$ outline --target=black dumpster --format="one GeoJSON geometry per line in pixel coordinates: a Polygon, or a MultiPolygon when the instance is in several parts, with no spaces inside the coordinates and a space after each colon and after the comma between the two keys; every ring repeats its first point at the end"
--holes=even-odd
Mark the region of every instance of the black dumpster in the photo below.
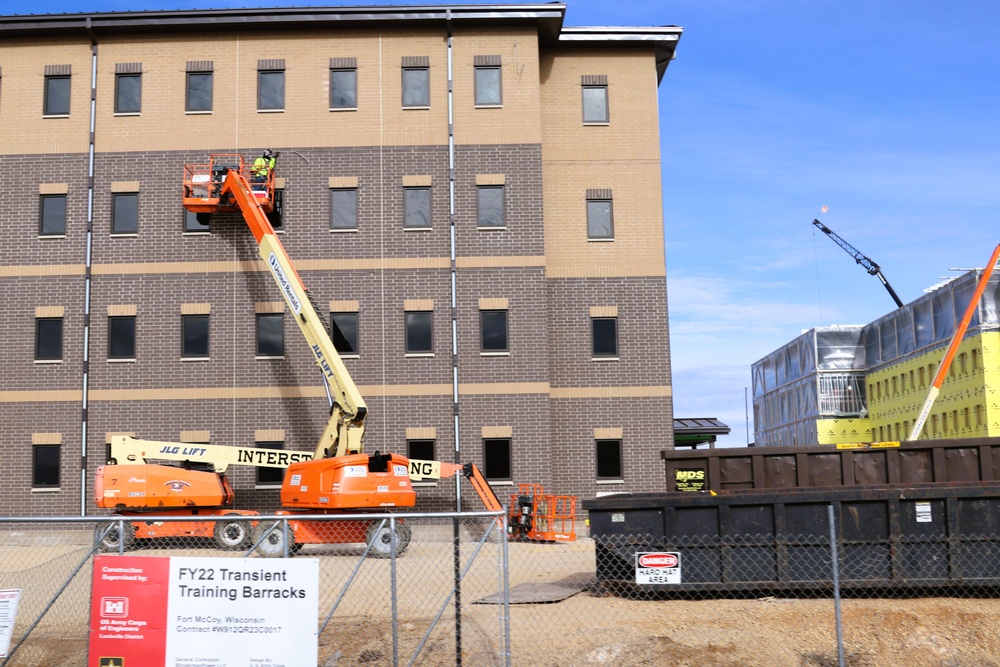
{"type": "Polygon", "coordinates": [[[665,466],[667,492],[712,490],[716,492],[748,490],[840,486],[867,486],[885,484],[914,484],[934,482],[1000,481],[1000,438],[967,438],[963,439],[778,447],[729,448],[706,450],[662,450],[661,457],[665,466]]]}
{"type": "Polygon", "coordinates": [[[841,588],[877,591],[966,587],[1000,587],[1000,482],[944,483],[713,493],[618,494],[582,502],[589,514],[591,535],[595,541],[598,581],[606,585],[637,587],[648,592],[791,592],[831,588],[834,574],[828,514],[833,507],[841,588]]]}

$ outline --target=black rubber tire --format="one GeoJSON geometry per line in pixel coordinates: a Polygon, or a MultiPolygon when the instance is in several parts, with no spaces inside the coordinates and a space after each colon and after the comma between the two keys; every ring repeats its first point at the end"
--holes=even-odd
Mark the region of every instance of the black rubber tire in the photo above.
{"type": "MultiPolygon", "coordinates": [[[[253,543],[258,545],[256,549],[261,556],[271,558],[281,558],[285,556],[284,534],[281,524],[269,530],[275,525],[271,522],[259,522],[253,533],[253,543]],[[261,539],[268,530],[270,531],[266,538],[261,539]]],[[[288,532],[290,544],[287,555],[290,557],[295,554],[294,529],[289,525],[288,532]]]]}
{"type": "Polygon", "coordinates": [[[393,539],[388,521],[380,527],[381,521],[373,521],[366,530],[366,544],[372,545],[369,551],[369,557],[383,559],[392,557],[392,549],[394,548],[396,557],[401,555],[411,543],[412,531],[408,525],[400,521],[395,522],[396,533],[393,539]]]}
{"type": "MultiPolygon", "coordinates": [[[[252,525],[249,520],[229,520],[221,519],[216,521],[213,533],[216,544],[220,549],[229,551],[244,550],[250,547],[253,543],[253,534],[252,525]]],[[[228,514],[224,516],[241,516],[234,514],[228,514]]]]}
{"type": "Polygon", "coordinates": [[[127,551],[132,547],[135,541],[135,527],[129,520],[121,523],[118,521],[100,522],[95,528],[95,542],[97,542],[98,549],[103,552],[119,552],[119,541],[123,542],[123,550],[127,551]],[[119,525],[123,526],[124,532],[123,536],[119,536],[119,525]]]}

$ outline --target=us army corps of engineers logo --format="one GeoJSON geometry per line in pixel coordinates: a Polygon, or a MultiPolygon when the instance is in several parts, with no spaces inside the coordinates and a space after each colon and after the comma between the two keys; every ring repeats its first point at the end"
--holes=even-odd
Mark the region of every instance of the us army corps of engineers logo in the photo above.
{"type": "Polygon", "coordinates": [[[100,657],[99,660],[98,667],[124,667],[124,659],[120,657],[100,657]]]}

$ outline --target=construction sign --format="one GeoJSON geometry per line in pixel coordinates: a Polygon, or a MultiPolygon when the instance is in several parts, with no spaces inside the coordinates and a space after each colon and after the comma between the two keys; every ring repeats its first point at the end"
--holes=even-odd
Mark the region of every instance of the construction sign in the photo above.
{"type": "Polygon", "coordinates": [[[87,667],[234,667],[252,664],[282,667],[317,663],[318,559],[275,560],[203,558],[171,558],[100,555],[94,559],[91,611],[91,635],[87,667]]]}

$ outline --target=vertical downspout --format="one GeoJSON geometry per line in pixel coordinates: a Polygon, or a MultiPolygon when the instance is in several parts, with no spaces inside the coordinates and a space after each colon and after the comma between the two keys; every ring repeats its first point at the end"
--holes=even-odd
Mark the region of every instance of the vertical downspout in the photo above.
{"type": "Polygon", "coordinates": [[[87,218],[85,243],[84,304],[84,324],[82,374],[81,436],[80,483],[81,487],[80,508],[80,516],[86,516],[88,450],[89,368],[89,353],[91,310],[93,220],[95,154],[96,96],[98,49],[96,37],[91,26],[91,18],[87,17],[86,28],[91,44],[92,66],[91,78],[88,170],[87,191],[87,218]]]}
{"type": "MultiPolygon", "coordinates": [[[[455,156],[453,100],[453,38],[451,30],[451,12],[449,8],[446,12],[447,32],[448,141],[449,177],[450,262],[451,298],[451,323],[453,378],[453,422],[455,437],[454,448],[454,463],[461,463],[459,420],[458,344],[457,331],[457,290],[455,180],[455,156]]],[[[456,483],[456,511],[461,512],[461,485],[456,483]]]]}
{"type": "MultiPolygon", "coordinates": [[[[452,361],[453,369],[453,414],[455,463],[461,463],[459,416],[459,393],[457,315],[456,226],[455,199],[455,160],[453,94],[453,41],[451,17],[451,10],[446,8],[447,50],[448,128],[450,252],[451,303],[452,361]]],[[[461,584],[459,519],[455,518],[453,524],[455,607],[455,666],[462,666],[462,591],[461,584]]],[[[455,493],[456,497],[456,512],[461,512],[461,475],[456,475],[455,493]]]]}

